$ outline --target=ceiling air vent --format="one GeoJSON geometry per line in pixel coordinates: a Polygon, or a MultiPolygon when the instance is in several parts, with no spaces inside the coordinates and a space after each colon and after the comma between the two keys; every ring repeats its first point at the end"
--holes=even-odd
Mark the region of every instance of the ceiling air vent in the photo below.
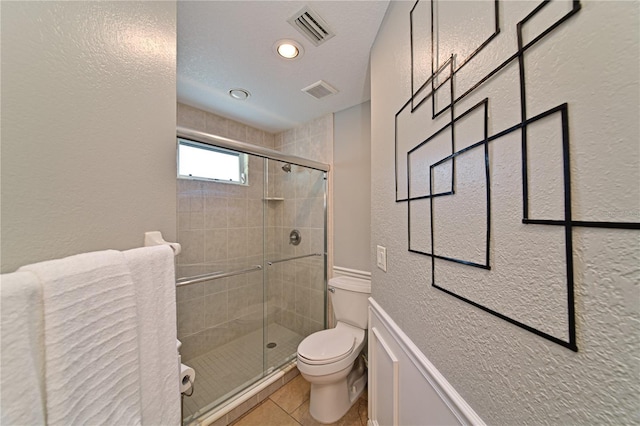
{"type": "Polygon", "coordinates": [[[330,95],[338,93],[338,90],[333,87],[321,79],[320,81],[316,82],[309,86],[305,87],[302,91],[317,99],[320,99],[330,95]]]}
{"type": "Polygon", "coordinates": [[[287,20],[287,21],[306,37],[316,46],[318,46],[333,37],[335,34],[329,27],[325,21],[315,12],[307,6],[306,6],[296,14],[287,20]]]}

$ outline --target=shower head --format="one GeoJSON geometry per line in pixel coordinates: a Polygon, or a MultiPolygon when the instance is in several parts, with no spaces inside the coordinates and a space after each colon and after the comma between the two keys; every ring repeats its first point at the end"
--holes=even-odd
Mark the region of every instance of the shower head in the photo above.
{"type": "Polygon", "coordinates": [[[291,164],[289,163],[287,163],[282,166],[282,170],[286,172],[286,173],[290,173],[291,171],[291,164]]]}

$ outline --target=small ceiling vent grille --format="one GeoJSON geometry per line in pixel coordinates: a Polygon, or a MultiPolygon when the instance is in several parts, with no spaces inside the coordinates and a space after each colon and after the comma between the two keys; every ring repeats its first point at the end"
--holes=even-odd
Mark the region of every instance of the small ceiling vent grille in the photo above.
{"type": "Polygon", "coordinates": [[[316,46],[318,46],[333,37],[335,34],[329,27],[327,23],[315,12],[307,6],[306,6],[296,14],[287,20],[287,21],[306,37],[316,46]]]}
{"type": "Polygon", "coordinates": [[[324,81],[321,80],[311,85],[306,87],[302,91],[317,99],[320,99],[330,95],[338,93],[338,90],[333,87],[324,81]]]}

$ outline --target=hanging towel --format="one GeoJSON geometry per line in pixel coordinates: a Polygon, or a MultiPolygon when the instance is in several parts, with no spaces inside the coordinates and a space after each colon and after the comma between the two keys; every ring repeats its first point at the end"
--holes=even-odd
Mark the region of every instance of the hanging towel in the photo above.
{"type": "Polygon", "coordinates": [[[173,250],[167,244],[158,246],[139,248],[123,252],[134,283],[138,316],[138,331],[140,342],[141,396],[143,425],[162,425],[173,426],[180,425],[181,398],[179,387],[179,366],[176,345],[177,336],[176,321],[176,304],[174,258],[173,250]]]}
{"type": "Polygon", "coordinates": [[[46,397],[47,425],[141,425],[141,410],[139,384],[138,338],[136,313],[135,292],[129,271],[121,252],[111,250],[77,255],[62,259],[24,266],[18,271],[30,271],[39,277],[43,288],[46,397]]]}
{"type": "Polygon", "coordinates": [[[44,355],[42,307],[42,294],[41,285],[36,275],[29,272],[17,272],[0,275],[1,342],[0,385],[2,390],[0,397],[0,425],[45,425],[44,394],[44,355]]]}

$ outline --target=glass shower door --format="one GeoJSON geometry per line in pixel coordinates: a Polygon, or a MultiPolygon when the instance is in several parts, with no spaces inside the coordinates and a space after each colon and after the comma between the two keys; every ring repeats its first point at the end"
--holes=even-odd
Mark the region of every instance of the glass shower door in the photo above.
{"type": "Polygon", "coordinates": [[[267,160],[265,178],[267,182],[265,200],[265,268],[266,286],[264,339],[266,343],[265,370],[269,371],[296,357],[298,343],[311,333],[324,329],[326,324],[325,305],[326,269],[325,238],[326,216],[326,172],[274,160],[267,160]]]}
{"type": "MultiPolygon", "coordinates": [[[[178,180],[178,241],[183,245],[182,253],[176,258],[178,337],[182,343],[182,362],[196,370],[195,390],[192,395],[184,398],[183,409],[184,424],[195,424],[212,410],[294,358],[299,344],[307,335],[326,327],[326,173],[317,169],[286,163],[226,148],[207,148],[228,156],[236,156],[244,169],[235,182],[181,176],[178,180]]],[[[198,142],[188,140],[186,146],[199,148],[198,142]]]]}
{"type": "Polygon", "coordinates": [[[238,184],[211,180],[178,178],[178,240],[184,249],[176,259],[178,336],[182,344],[181,352],[182,362],[196,370],[195,390],[192,396],[184,398],[184,419],[187,424],[255,381],[264,376],[264,275],[264,191],[265,179],[263,158],[238,152],[248,164],[245,184],[238,184]]]}

